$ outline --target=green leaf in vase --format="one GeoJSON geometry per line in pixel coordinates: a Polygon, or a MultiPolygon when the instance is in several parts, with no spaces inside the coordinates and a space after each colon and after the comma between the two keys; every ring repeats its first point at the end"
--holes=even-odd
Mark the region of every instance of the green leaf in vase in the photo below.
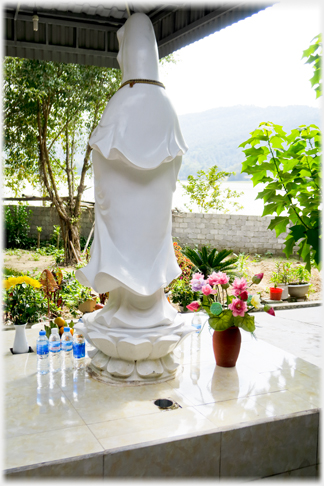
{"type": "Polygon", "coordinates": [[[233,318],[235,326],[240,327],[244,330],[251,333],[255,331],[255,327],[254,320],[255,320],[254,316],[248,315],[250,314],[246,314],[242,317],[238,316],[233,318]]]}
{"type": "Polygon", "coordinates": [[[231,311],[229,310],[224,310],[219,316],[215,317],[210,317],[208,323],[209,321],[209,325],[215,330],[218,331],[222,331],[227,329],[233,325],[234,325],[234,319],[231,311]]]}
{"type": "Polygon", "coordinates": [[[219,302],[215,302],[210,306],[210,310],[213,315],[217,316],[221,314],[223,310],[222,306],[219,302]]]}

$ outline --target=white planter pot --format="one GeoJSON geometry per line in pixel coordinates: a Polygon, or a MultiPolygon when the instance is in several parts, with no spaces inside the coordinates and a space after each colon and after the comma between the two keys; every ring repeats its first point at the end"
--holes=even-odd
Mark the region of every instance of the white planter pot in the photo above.
{"type": "Polygon", "coordinates": [[[285,284],[282,283],[278,284],[278,287],[282,289],[283,289],[283,290],[282,294],[281,299],[284,300],[288,299],[289,295],[288,288],[288,284],[285,284]]]}
{"type": "Polygon", "coordinates": [[[288,290],[289,294],[291,297],[300,298],[304,298],[308,292],[310,285],[310,283],[305,283],[303,284],[293,284],[295,285],[289,284],[288,286],[288,290]]]}
{"type": "Polygon", "coordinates": [[[14,325],[15,329],[15,336],[13,346],[13,353],[15,354],[19,354],[28,353],[29,349],[29,346],[27,342],[26,334],[25,330],[26,326],[26,324],[23,324],[19,325],[14,325]]]}

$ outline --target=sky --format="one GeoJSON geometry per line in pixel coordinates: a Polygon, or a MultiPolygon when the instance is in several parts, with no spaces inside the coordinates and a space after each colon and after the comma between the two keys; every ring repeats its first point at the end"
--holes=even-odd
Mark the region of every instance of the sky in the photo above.
{"type": "Polygon", "coordinates": [[[239,105],[271,106],[306,105],[320,108],[320,101],[315,99],[315,91],[311,87],[309,80],[312,76],[312,68],[301,59],[303,51],[308,48],[313,38],[322,31],[323,11],[319,2],[310,0],[299,3],[285,0],[188,46],[176,51],[177,64],[164,66],[160,70],[161,78],[174,105],[178,115],[205,111],[212,108],[239,105]]]}

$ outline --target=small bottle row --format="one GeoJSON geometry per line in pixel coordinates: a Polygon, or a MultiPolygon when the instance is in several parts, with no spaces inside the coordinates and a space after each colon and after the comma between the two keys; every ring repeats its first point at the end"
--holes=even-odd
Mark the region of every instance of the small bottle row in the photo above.
{"type": "Polygon", "coordinates": [[[50,337],[47,339],[45,331],[40,331],[36,344],[37,354],[37,372],[41,374],[45,374],[49,372],[55,373],[61,370],[67,371],[73,368],[81,368],[85,367],[85,341],[84,336],[80,333],[75,332],[73,336],[70,331],[70,327],[64,327],[64,332],[61,340],[57,328],[52,328],[50,337]]]}

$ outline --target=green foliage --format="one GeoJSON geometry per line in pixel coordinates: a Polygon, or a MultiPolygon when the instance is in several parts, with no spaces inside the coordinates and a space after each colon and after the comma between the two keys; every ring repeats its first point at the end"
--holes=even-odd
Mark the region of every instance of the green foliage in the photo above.
{"type": "Polygon", "coordinates": [[[244,251],[243,253],[238,254],[237,268],[238,270],[244,278],[248,278],[249,277],[248,266],[249,255],[245,255],[244,251]]]}
{"type": "Polygon", "coordinates": [[[192,249],[186,246],[183,251],[184,255],[193,263],[198,271],[203,274],[205,279],[214,271],[217,272],[226,272],[232,281],[234,277],[239,275],[237,271],[237,265],[238,257],[230,255],[234,255],[232,250],[227,250],[225,249],[218,252],[217,249],[211,249],[205,245],[200,251],[198,248],[192,249]]]}
{"type": "Polygon", "coordinates": [[[71,272],[67,272],[64,277],[60,293],[63,303],[61,304],[68,307],[72,315],[77,316],[77,309],[80,304],[88,299],[92,298],[91,295],[91,289],[87,287],[83,286],[76,280],[75,275],[75,271],[71,272]]]}
{"type": "MultiPolygon", "coordinates": [[[[23,272],[21,272],[9,267],[4,267],[3,270],[3,276],[20,276],[24,275],[23,272]]],[[[28,272],[27,273],[28,275],[28,272]]]]}
{"type": "Polygon", "coordinates": [[[276,271],[272,273],[270,280],[270,282],[274,283],[274,287],[277,287],[277,285],[282,284],[288,284],[290,281],[292,277],[292,263],[288,262],[276,262],[276,271]]]}
{"type": "Polygon", "coordinates": [[[314,41],[315,39],[315,42],[309,46],[309,48],[303,51],[302,59],[304,58],[308,59],[304,62],[307,64],[312,64],[314,71],[312,78],[310,79],[311,85],[315,89],[316,93],[316,99],[322,95],[322,85],[321,72],[322,50],[322,35],[320,34],[315,37],[311,40],[314,41]]]}
{"type": "Polygon", "coordinates": [[[311,282],[310,281],[311,275],[304,265],[297,265],[297,266],[291,269],[290,277],[290,281],[294,282],[298,282],[298,284],[307,283],[311,282]]]}
{"type": "Polygon", "coordinates": [[[206,172],[203,170],[198,170],[196,177],[192,175],[188,175],[188,184],[180,184],[184,190],[184,194],[189,196],[190,200],[190,203],[184,205],[192,212],[191,206],[195,202],[203,213],[211,210],[222,211],[224,214],[230,210],[226,208],[226,204],[238,210],[243,208],[237,202],[232,200],[243,194],[236,191],[233,191],[228,188],[221,190],[221,183],[234,172],[220,171],[216,165],[214,165],[206,172]]]}
{"type": "Polygon", "coordinates": [[[187,308],[186,306],[190,304],[193,300],[196,300],[198,293],[192,291],[190,285],[183,280],[177,279],[173,284],[171,290],[171,298],[172,302],[178,304],[182,306],[184,312],[187,312],[187,308]]]}
{"type": "Polygon", "coordinates": [[[30,226],[29,222],[32,211],[25,206],[16,205],[11,207],[7,206],[5,208],[5,221],[6,243],[6,248],[24,248],[28,245],[30,240],[28,237],[30,226]]]}
{"type": "Polygon", "coordinates": [[[275,229],[277,237],[283,233],[288,232],[285,241],[285,253],[288,258],[292,254],[294,246],[299,243],[298,255],[306,262],[306,268],[310,270],[312,258],[318,268],[320,264],[319,252],[320,240],[320,221],[321,213],[319,209],[321,201],[320,130],[314,125],[297,127],[288,135],[283,131],[282,127],[270,122],[260,124],[258,129],[254,130],[248,140],[242,143],[240,147],[251,146],[243,151],[246,158],[242,165],[242,172],[252,175],[252,179],[254,186],[261,183],[266,187],[258,194],[257,199],[263,199],[265,204],[262,216],[276,214],[267,229],[275,229]],[[286,210],[288,216],[280,216],[286,210]]]}

